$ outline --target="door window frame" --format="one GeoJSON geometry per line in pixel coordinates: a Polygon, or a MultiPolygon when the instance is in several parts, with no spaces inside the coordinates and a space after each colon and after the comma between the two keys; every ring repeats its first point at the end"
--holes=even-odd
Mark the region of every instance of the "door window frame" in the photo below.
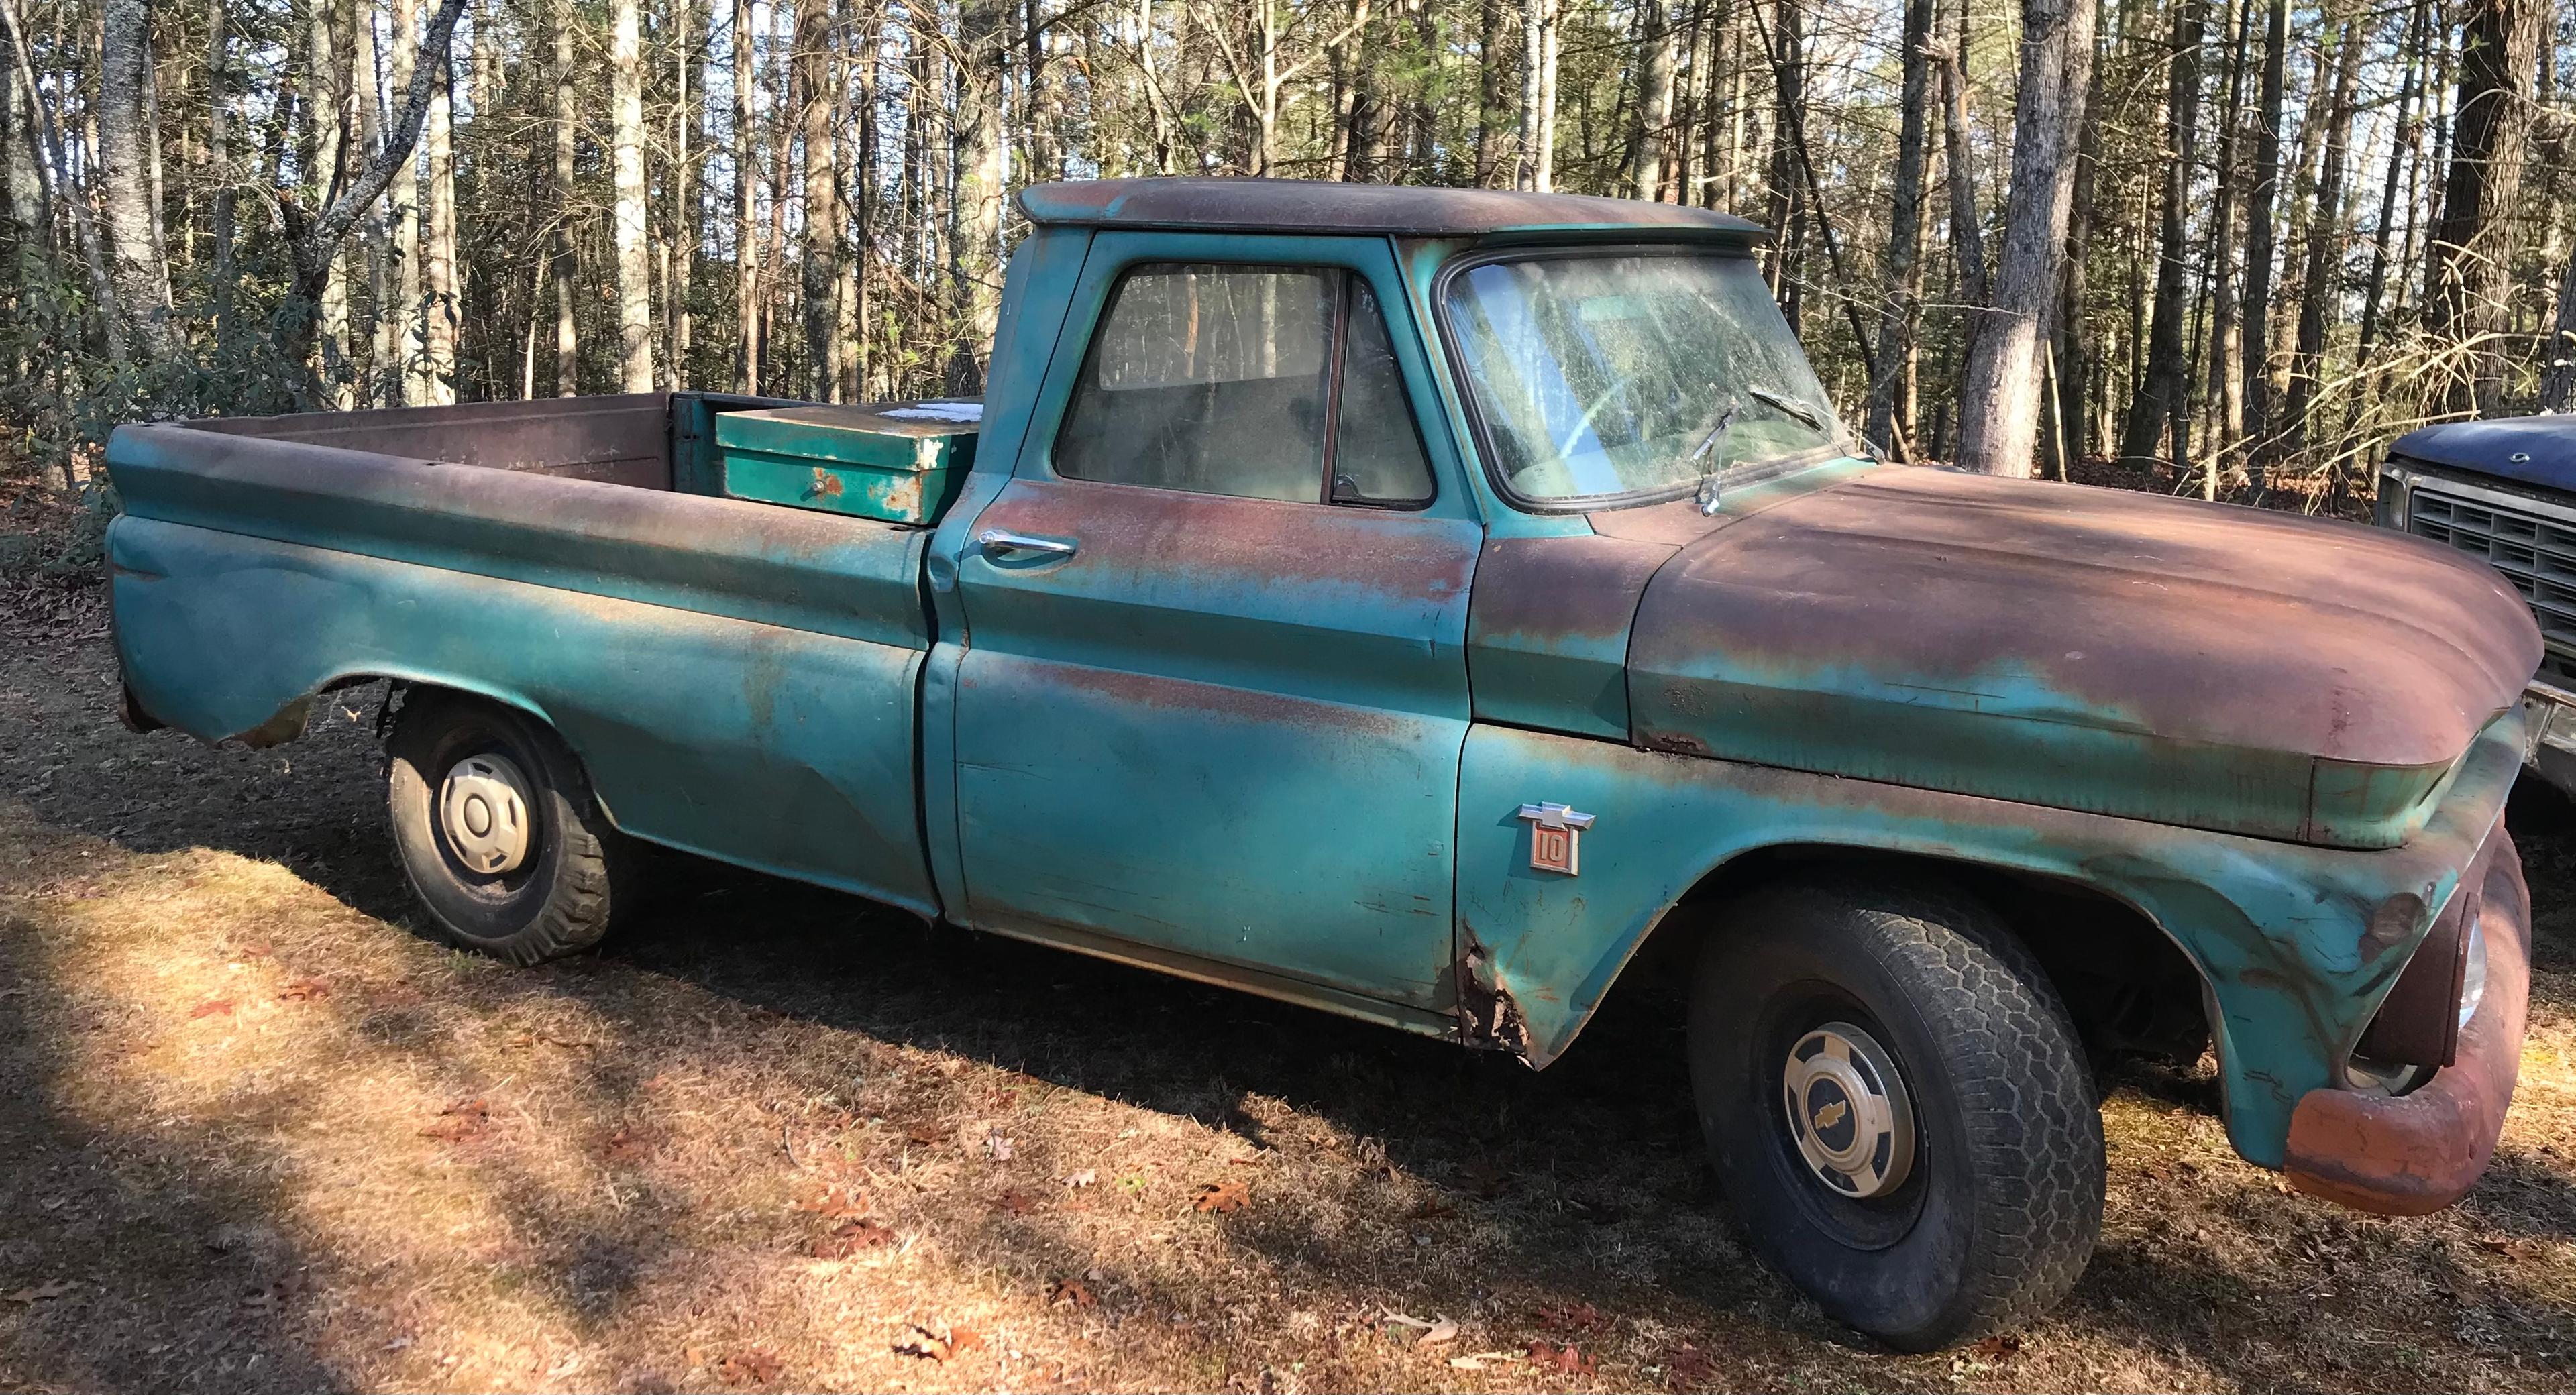
{"type": "MultiPolygon", "coordinates": [[[[1159,493],[1186,492],[1061,475],[1054,467],[1054,454],[1116,289],[1132,270],[1162,264],[1338,271],[1366,283],[1377,303],[1397,365],[1403,399],[1431,475],[1432,499],[1395,507],[1358,502],[1312,504],[1215,494],[1197,496],[1259,506],[1340,508],[1369,513],[1481,520],[1479,507],[1463,476],[1463,457],[1445,414],[1426,415],[1424,404],[1442,402],[1426,350],[1426,341],[1388,239],[1297,234],[1210,234],[1142,230],[1099,232],[1077,280],[1070,307],[1039,394],[1039,407],[1012,473],[1016,477],[1098,489],[1152,489],[1159,493]]],[[[1337,416],[1327,416],[1328,431],[1338,433],[1337,416]]],[[[1339,372],[1331,388],[1338,403],[1339,372]]]]}

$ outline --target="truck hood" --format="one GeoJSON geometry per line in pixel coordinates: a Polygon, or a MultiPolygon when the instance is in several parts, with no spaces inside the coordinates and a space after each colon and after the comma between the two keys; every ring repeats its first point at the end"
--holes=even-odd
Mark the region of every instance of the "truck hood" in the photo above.
{"type": "Polygon", "coordinates": [[[2444,423],[2422,428],[2401,437],[2390,447],[2390,455],[2427,464],[2494,476],[2541,488],[2576,489],[2576,416],[2557,415],[2444,423]]]}
{"type": "Polygon", "coordinates": [[[2482,564],[2397,534],[2197,501],[1918,469],[1871,470],[1732,521],[1685,545],[1647,584],[1630,636],[1629,697],[1636,740],[1655,748],[2176,824],[2352,848],[2395,847],[2422,825],[2447,777],[2478,732],[2513,708],[2542,655],[2540,636],[2520,598],[2482,564]]]}

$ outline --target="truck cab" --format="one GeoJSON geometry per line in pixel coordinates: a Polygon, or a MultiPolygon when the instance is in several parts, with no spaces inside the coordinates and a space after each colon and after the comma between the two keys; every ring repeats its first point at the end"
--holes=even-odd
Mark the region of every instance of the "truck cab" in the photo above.
{"type": "Polygon", "coordinates": [[[1905,1348],[1933,1347],[2045,1307],[2072,1285],[2098,1233],[2105,1181],[2091,1059],[2112,1051],[2213,1058],[2234,1147],[2320,1196],[2391,1213],[2447,1206],[2483,1171],[2512,1092],[2527,988],[2528,900],[2501,813],[2530,732],[2523,694],[2543,649],[2523,602],[2484,565],[2422,539],[2184,501],[1882,464],[1846,431],[1761,279],[1752,225],[1688,207],[1553,195],[1223,180],[1135,180],[1028,188],[982,403],[839,409],[700,394],[126,427],[108,449],[126,511],[109,536],[129,716],[210,739],[288,740],[317,693],[389,679],[387,804],[394,845],[443,934],[523,963],[588,947],[644,899],[633,869],[667,846],[846,890],[933,917],[1358,1017],[1548,1066],[1618,985],[1671,990],[1714,1167],[1755,1248],[1843,1321],[1905,1348]]]}

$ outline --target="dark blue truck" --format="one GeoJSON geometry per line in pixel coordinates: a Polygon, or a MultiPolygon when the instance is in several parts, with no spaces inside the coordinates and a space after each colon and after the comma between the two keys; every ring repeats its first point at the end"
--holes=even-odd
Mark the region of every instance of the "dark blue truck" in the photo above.
{"type": "Polygon", "coordinates": [[[2395,441],[2379,476],[2375,516],[2380,525],[2450,546],[2487,561],[2524,597],[2542,631],[2545,649],[2528,701],[2529,768],[2560,790],[2576,796],[2576,414],[2444,423],[2419,429],[2395,441]]]}

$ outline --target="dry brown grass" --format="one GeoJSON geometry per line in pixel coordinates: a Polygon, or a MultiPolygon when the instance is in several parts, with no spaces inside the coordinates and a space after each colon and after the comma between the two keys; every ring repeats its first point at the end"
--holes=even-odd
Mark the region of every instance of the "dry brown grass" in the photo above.
{"type": "Polygon", "coordinates": [[[2541,906],[2542,971],[2522,1094],[2494,1173],[2466,1205],[2426,1221],[2374,1220],[2295,1196],[2227,1151],[2205,1076],[2126,1075],[2109,1098],[2111,1202],[2101,1253],[2068,1304],[2009,1340],[1909,1359],[1854,1343],[1743,1254],[1699,1162],[1668,1013],[1630,1002],[1545,1075],[1309,1013],[911,922],[848,899],[710,868],[684,872],[654,919],[600,955],[525,973],[442,950],[416,934],[380,828],[365,708],[325,712],[307,743],[258,754],[116,731],[95,597],[69,592],[18,612],[0,645],[0,1388],[73,1389],[1777,1389],[2564,1388],[2576,1379],[2576,901],[2576,823],[2536,803],[2523,831],[2541,906]],[[1457,1325],[1439,1344],[1387,1313],[1457,1325]]]}

